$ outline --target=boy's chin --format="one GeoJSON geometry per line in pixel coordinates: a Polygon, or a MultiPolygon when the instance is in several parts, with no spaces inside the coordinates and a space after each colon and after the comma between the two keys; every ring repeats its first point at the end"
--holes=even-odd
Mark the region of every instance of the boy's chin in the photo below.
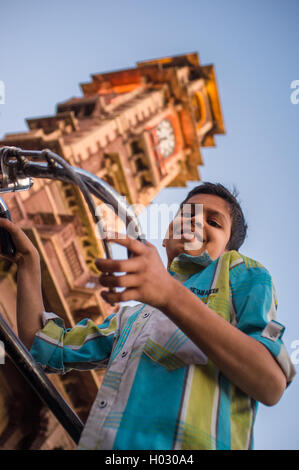
{"type": "Polygon", "coordinates": [[[182,253],[183,253],[193,256],[198,256],[202,254],[205,250],[206,249],[202,249],[198,250],[182,250],[181,254],[182,253]]]}
{"type": "Polygon", "coordinates": [[[201,248],[193,249],[195,248],[191,249],[188,247],[182,247],[181,253],[184,253],[193,256],[198,256],[202,254],[206,249],[206,246],[204,245],[203,244],[201,248]]]}
{"type": "Polygon", "coordinates": [[[168,248],[167,252],[169,257],[172,259],[182,253],[193,256],[197,256],[201,255],[207,248],[205,243],[200,246],[196,246],[196,243],[193,244],[194,248],[192,246],[192,243],[190,242],[185,241],[184,243],[181,242],[176,244],[176,246],[172,246],[168,248]]]}

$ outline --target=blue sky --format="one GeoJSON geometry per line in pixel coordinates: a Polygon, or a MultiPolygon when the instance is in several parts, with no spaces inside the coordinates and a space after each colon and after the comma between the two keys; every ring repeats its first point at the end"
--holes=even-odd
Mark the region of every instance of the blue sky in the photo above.
{"type": "MultiPolygon", "coordinates": [[[[135,66],[136,61],[194,51],[199,52],[201,63],[215,65],[226,130],[226,135],[216,137],[216,147],[203,149],[204,166],[200,168],[202,180],[222,183],[230,188],[236,184],[249,227],[248,236],[240,252],[263,263],[272,275],[278,292],[278,320],[286,325],[285,344],[291,354],[291,342],[299,338],[298,305],[292,300],[297,292],[298,277],[295,267],[299,261],[298,238],[298,190],[299,104],[291,104],[291,82],[299,79],[298,27],[299,5],[298,0],[252,0],[248,2],[237,0],[184,0],[159,0],[78,1],[54,0],[50,2],[1,0],[0,57],[0,79],[5,83],[5,104],[0,104],[0,138],[7,132],[27,131],[24,118],[54,114],[56,103],[81,94],[79,83],[90,81],[90,74],[135,66]]],[[[255,431],[255,449],[299,449],[298,413],[297,409],[298,379],[296,378],[277,406],[270,408],[260,405],[255,431]]],[[[192,182],[185,188],[163,190],[154,202],[179,202],[196,183],[192,182]]],[[[156,240],[157,246],[164,261],[165,256],[160,245],[156,240]]]]}

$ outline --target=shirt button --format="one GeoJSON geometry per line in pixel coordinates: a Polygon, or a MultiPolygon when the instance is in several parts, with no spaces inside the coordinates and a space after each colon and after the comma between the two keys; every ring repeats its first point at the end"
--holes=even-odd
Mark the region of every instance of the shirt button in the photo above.
{"type": "Polygon", "coordinates": [[[127,351],[123,351],[121,355],[122,359],[123,358],[127,355],[127,351]]]}
{"type": "Polygon", "coordinates": [[[106,400],[102,400],[99,404],[99,407],[102,408],[106,407],[107,405],[107,401],[106,400]]]}

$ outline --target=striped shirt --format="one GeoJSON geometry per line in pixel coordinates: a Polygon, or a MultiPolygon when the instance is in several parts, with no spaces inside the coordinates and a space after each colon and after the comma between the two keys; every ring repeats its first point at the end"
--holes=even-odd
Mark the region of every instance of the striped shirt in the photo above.
{"type": "MultiPolygon", "coordinates": [[[[79,449],[131,450],[210,449],[253,449],[253,427],[257,409],[257,402],[243,392],[227,379],[217,367],[172,321],[156,308],[145,304],[138,304],[133,307],[123,306],[118,312],[107,317],[103,324],[98,325],[89,319],[84,319],[71,329],[65,329],[63,320],[53,313],[43,313],[44,328],[36,334],[31,350],[32,355],[48,373],[65,373],[72,369],[83,370],[101,368],[107,368],[101,387],[93,404],[79,442],[79,449]]],[[[188,255],[175,258],[168,271],[220,316],[242,331],[263,344],[277,360],[290,383],[296,373],[282,340],[284,326],[276,320],[277,300],[274,284],[268,271],[259,263],[235,251],[229,251],[213,261],[209,257],[204,261],[188,255]]]]}

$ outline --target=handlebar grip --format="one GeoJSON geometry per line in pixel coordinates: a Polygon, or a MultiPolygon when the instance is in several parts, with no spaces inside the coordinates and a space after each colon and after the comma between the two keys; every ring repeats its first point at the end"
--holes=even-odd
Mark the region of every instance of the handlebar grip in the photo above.
{"type": "MultiPolygon", "coordinates": [[[[9,256],[14,257],[16,253],[15,245],[14,244],[11,236],[9,232],[5,229],[1,227],[0,228],[0,237],[1,253],[5,256],[9,256]]],[[[0,212],[0,216],[1,218],[5,218],[11,220],[11,218],[9,210],[5,210],[7,211],[0,212]]]]}

